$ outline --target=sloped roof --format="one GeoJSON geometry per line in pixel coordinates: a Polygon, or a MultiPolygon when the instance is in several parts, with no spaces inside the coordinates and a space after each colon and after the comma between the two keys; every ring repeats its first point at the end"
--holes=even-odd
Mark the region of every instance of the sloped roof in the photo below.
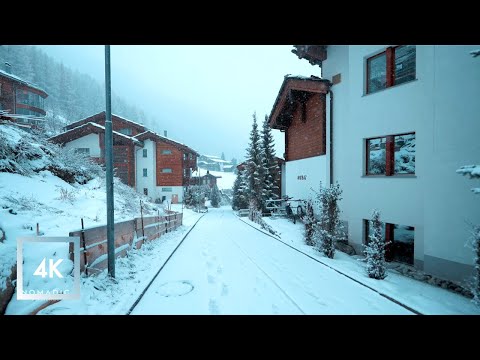
{"type": "Polygon", "coordinates": [[[138,140],[153,139],[158,140],[172,145],[184,151],[191,152],[197,155],[197,157],[201,155],[195,150],[184,144],[174,140],[173,139],[162,136],[155,132],[151,130],[148,130],[134,136],[138,140]]]}
{"type": "MultiPolygon", "coordinates": [[[[91,122],[95,123],[95,120],[105,120],[106,116],[105,111],[102,111],[98,113],[90,116],[83,119],[78,120],[66,126],[65,127],[66,130],[72,129],[86,123],[91,122]]],[[[145,131],[146,127],[143,125],[139,123],[133,121],[112,113],[112,121],[115,117],[116,119],[129,124],[136,128],[140,131],[145,131]]]]}
{"type": "MultiPolygon", "coordinates": [[[[77,139],[92,133],[105,133],[105,127],[96,123],[88,122],[59,134],[48,139],[50,141],[57,143],[63,143],[77,139]]],[[[114,138],[121,139],[132,142],[137,145],[143,146],[143,143],[139,140],[133,137],[120,133],[116,131],[113,131],[114,138]]]]}
{"type": "Polygon", "coordinates": [[[317,93],[325,94],[328,93],[330,82],[329,80],[313,76],[308,77],[296,75],[286,75],[280,89],[269,117],[269,124],[271,128],[283,130],[288,128],[290,122],[294,111],[299,101],[305,101],[304,99],[312,94],[317,93]]]}
{"type": "Polygon", "coordinates": [[[2,76],[11,79],[15,81],[23,84],[40,91],[44,93],[47,98],[48,96],[48,95],[45,90],[34,84],[21,78],[21,77],[5,72],[7,71],[0,70],[0,76],[2,76]]]}

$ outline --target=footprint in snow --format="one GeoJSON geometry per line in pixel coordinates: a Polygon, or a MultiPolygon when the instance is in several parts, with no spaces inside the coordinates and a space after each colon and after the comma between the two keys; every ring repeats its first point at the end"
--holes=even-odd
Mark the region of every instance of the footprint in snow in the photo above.
{"type": "Polygon", "coordinates": [[[210,284],[214,284],[216,281],[215,277],[213,275],[209,274],[207,275],[208,283],[210,284]]]}
{"type": "Polygon", "coordinates": [[[209,302],[209,311],[211,315],[218,315],[220,314],[219,307],[217,303],[214,299],[210,299],[209,302]]]}
{"type": "Polygon", "coordinates": [[[228,289],[228,285],[227,285],[224,283],[222,283],[222,285],[221,296],[225,296],[228,295],[229,290],[228,289]]]}

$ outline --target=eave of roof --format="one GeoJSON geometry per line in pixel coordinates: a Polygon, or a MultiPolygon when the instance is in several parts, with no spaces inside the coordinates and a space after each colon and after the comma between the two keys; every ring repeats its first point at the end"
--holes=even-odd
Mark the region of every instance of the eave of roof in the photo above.
{"type": "Polygon", "coordinates": [[[319,93],[324,94],[328,93],[330,84],[329,80],[317,77],[312,75],[311,77],[286,75],[278,94],[269,117],[269,125],[271,128],[283,130],[287,128],[276,123],[277,118],[281,115],[285,107],[288,94],[291,90],[308,93],[319,93]]]}
{"type": "Polygon", "coordinates": [[[169,143],[183,150],[188,150],[186,151],[192,152],[198,156],[200,156],[199,152],[195,150],[184,144],[174,140],[173,139],[162,136],[155,132],[151,130],[148,130],[134,136],[134,137],[141,140],[148,138],[155,138],[162,141],[169,143]]]}
{"type": "MultiPolygon", "coordinates": [[[[82,124],[85,123],[91,122],[89,120],[99,116],[103,114],[105,117],[105,111],[102,111],[95,114],[79,120],[72,122],[72,123],[65,126],[66,129],[72,129],[77,126],[82,124]]],[[[141,130],[145,130],[146,128],[145,126],[141,124],[125,118],[121,116],[112,113],[112,118],[115,117],[121,120],[122,121],[129,123],[134,126],[140,129],[141,130]]]]}
{"type": "MultiPolygon", "coordinates": [[[[55,141],[60,139],[70,134],[74,134],[80,130],[90,127],[93,129],[97,129],[97,132],[93,132],[96,133],[101,132],[105,132],[105,127],[101,125],[92,122],[88,122],[88,123],[83,124],[52,137],[47,140],[56,142],[55,141]]],[[[123,138],[132,142],[138,145],[144,146],[143,145],[143,144],[140,140],[118,132],[116,131],[112,131],[113,135],[114,136],[123,138]]]]}
{"type": "Polygon", "coordinates": [[[6,72],[2,70],[0,70],[0,76],[2,76],[10,79],[28,86],[32,88],[42,92],[48,97],[48,95],[45,90],[38,86],[17,76],[6,72]]]}

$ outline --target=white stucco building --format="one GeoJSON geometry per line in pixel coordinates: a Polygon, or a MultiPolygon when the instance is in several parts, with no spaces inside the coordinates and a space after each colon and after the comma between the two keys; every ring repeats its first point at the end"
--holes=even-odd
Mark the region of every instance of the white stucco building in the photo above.
{"type": "MultiPolygon", "coordinates": [[[[304,164],[321,177],[340,184],[343,191],[343,199],[340,204],[343,219],[348,223],[348,241],[360,253],[367,238],[368,224],[372,209],[378,209],[385,224],[384,233],[386,238],[393,242],[388,252],[391,260],[407,263],[438,277],[461,282],[468,280],[473,271],[473,252],[466,244],[470,235],[469,223],[480,224],[480,199],[471,192],[474,182],[456,173],[459,166],[480,163],[480,58],[474,58],[469,53],[480,46],[393,46],[389,45],[349,46],[296,45],[293,52],[320,67],[312,67],[312,73],[332,83],[325,99],[326,151],[324,164],[304,164]]],[[[304,169],[286,160],[286,194],[299,190],[293,179],[304,169]]]]}

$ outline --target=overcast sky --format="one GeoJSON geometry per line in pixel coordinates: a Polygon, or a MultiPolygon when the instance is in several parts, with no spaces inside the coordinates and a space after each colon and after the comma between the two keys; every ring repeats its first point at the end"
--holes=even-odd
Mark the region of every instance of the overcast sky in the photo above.
{"type": "MultiPolygon", "coordinates": [[[[167,130],[169,137],[184,143],[204,154],[220,155],[223,150],[227,159],[234,157],[240,160],[244,158],[252,122],[252,115],[255,110],[259,121],[263,120],[265,115],[270,113],[285,74],[320,76],[320,67],[312,66],[305,60],[298,59],[291,51],[292,45],[278,46],[269,45],[243,46],[205,46],[201,45],[187,46],[143,46],[111,46],[112,88],[116,93],[145,111],[147,117],[157,119],[158,130],[167,130]]],[[[57,60],[72,68],[88,74],[103,83],[104,79],[104,46],[45,45],[40,47],[57,60]]],[[[277,152],[277,156],[282,156],[284,151],[283,136],[278,130],[274,130],[277,152]]]]}

